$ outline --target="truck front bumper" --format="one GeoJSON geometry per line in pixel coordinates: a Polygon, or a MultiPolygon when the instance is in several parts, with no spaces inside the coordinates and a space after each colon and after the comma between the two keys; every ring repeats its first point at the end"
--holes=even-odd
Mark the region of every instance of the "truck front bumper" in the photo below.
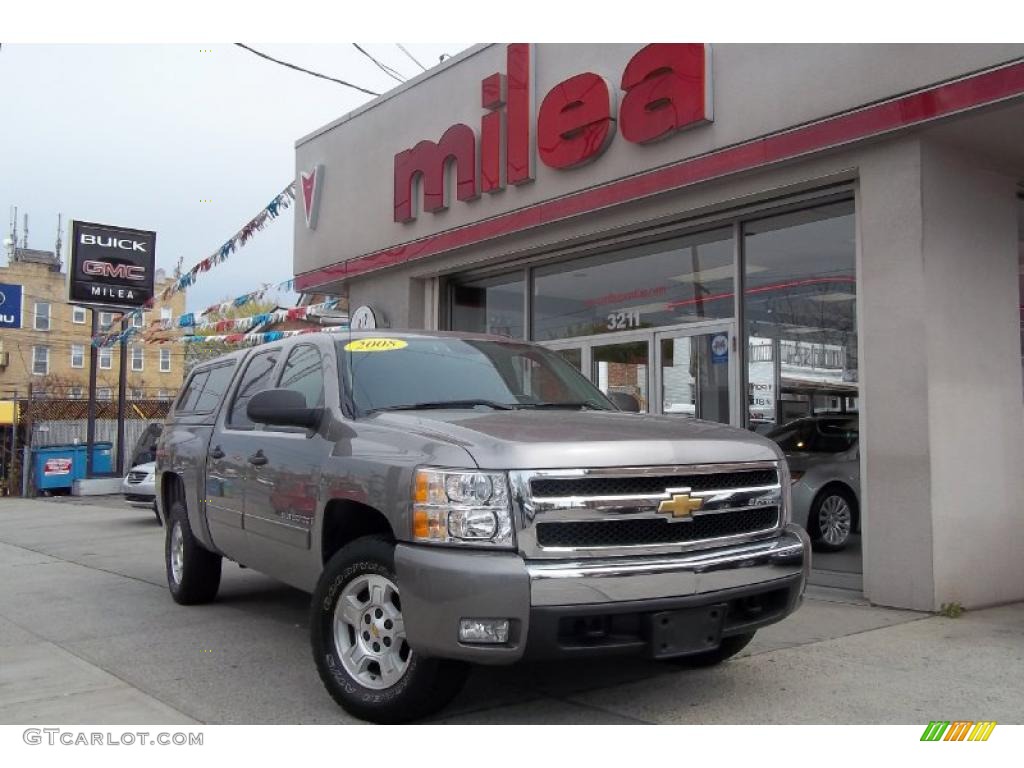
{"type": "Polygon", "coordinates": [[[648,652],[658,655],[651,622],[656,615],[686,624],[691,613],[694,624],[706,625],[708,615],[715,616],[714,646],[726,636],[743,634],[780,620],[799,607],[810,569],[810,543],[803,529],[791,524],[778,537],[722,548],[663,556],[555,561],[525,561],[517,554],[398,544],[395,561],[408,642],[414,650],[426,656],[504,665],[524,658],[550,658],[648,652]],[[492,645],[460,643],[459,626],[461,619],[509,619],[509,642],[492,645]]]}

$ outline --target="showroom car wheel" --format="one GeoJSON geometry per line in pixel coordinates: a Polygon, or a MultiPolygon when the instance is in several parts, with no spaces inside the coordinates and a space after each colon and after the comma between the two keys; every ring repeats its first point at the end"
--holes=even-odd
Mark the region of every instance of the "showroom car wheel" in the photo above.
{"type": "Polygon", "coordinates": [[[315,661],[323,683],[335,701],[351,714],[365,720],[382,723],[405,722],[423,717],[443,708],[460,690],[467,674],[467,665],[458,662],[420,657],[407,643],[400,591],[394,571],[394,543],[379,536],[368,536],[356,540],[341,549],[327,563],[313,598],[311,621],[312,644],[315,661]]]}
{"type": "Polygon", "coordinates": [[[204,548],[195,538],[191,531],[185,506],[181,501],[175,501],[170,506],[165,538],[165,553],[167,582],[173,599],[180,604],[187,605],[205,603],[213,600],[219,588],[221,573],[222,557],[204,548]]]}
{"type": "Polygon", "coordinates": [[[847,546],[854,527],[854,518],[853,503],[846,492],[838,489],[826,489],[815,501],[810,518],[810,532],[819,549],[826,551],[839,551],[847,546]]]}
{"type": "Polygon", "coordinates": [[[754,638],[755,632],[730,636],[722,638],[719,648],[708,651],[666,659],[668,661],[679,666],[694,668],[714,666],[734,656],[744,649],[754,638]]]}

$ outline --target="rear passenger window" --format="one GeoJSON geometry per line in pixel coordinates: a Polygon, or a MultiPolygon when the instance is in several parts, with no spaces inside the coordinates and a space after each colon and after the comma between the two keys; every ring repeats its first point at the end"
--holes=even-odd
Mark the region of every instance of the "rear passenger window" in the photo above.
{"type": "Polygon", "coordinates": [[[224,399],[234,371],[234,364],[229,364],[210,369],[209,374],[198,400],[195,410],[202,413],[214,411],[224,399]]]}
{"type": "Polygon", "coordinates": [[[179,398],[178,403],[175,409],[176,413],[194,412],[197,401],[209,374],[208,370],[202,370],[193,374],[179,398]]]}
{"type": "Polygon", "coordinates": [[[294,348],[286,361],[278,387],[299,392],[304,396],[307,408],[323,407],[324,403],[324,379],[320,354],[316,347],[309,345],[301,345],[294,348]]]}
{"type": "Polygon", "coordinates": [[[249,399],[255,394],[271,387],[271,375],[277,363],[279,351],[275,349],[252,356],[243,374],[241,381],[235,394],[227,420],[227,426],[234,429],[251,429],[253,424],[246,415],[246,409],[249,399]]]}

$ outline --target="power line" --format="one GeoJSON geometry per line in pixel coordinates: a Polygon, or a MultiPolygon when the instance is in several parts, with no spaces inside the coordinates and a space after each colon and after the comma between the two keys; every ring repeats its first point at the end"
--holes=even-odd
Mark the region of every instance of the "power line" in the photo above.
{"type": "Polygon", "coordinates": [[[260,57],[291,69],[319,78],[334,82],[372,96],[379,96],[380,94],[352,83],[303,68],[298,66],[275,58],[254,49],[242,43],[235,43],[235,45],[260,57]]]}
{"type": "Polygon", "coordinates": [[[396,43],[396,46],[422,70],[426,71],[427,68],[423,65],[400,43],[396,43]]]}
{"type": "Polygon", "coordinates": [[[382,71],[390,77],[400,83],[404,83],[405,79],[396,71],[381,62],[356,43],[351,44],[362,54],[369,59],[382,71]]]}

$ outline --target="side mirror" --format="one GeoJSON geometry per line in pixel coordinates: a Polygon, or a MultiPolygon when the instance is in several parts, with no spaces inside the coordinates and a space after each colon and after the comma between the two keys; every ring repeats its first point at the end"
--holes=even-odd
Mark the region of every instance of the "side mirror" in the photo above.
{"type": "Polygon", "coordinates": [[[251,397],[246,408],[248,418],[253,422],[279,426],[290,426],[314,429],[320,424],[324,408],[307,408],[304,396],[297,391],[285,389],[272,389],[262,391],[251,397]]]}
{"type": "Polygon", "coordinates": [[[640,404],[636,397],[624,392],[611,392],[606,395],[620,411],[640,413],[640,404]]]}

